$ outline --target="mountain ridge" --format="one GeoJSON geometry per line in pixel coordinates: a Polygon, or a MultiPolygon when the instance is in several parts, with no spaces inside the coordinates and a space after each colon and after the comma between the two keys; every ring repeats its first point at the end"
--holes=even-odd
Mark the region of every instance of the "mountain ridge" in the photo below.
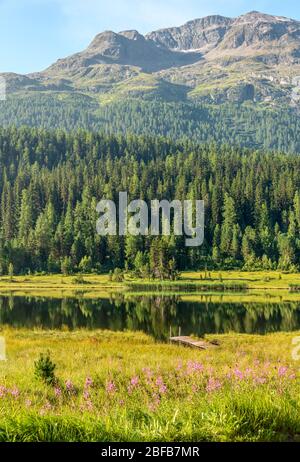
{"type": "Polygon", "coordinates": [[[241,104],[253,104],[258,110],[262,107],[275,109],[297,108],[296,99],[295,79],[300,75],[300,21],[288,18],[252,11],[236,18],[214,15],[198,18],[187,22],[181,26],[161,29],[142,35],[136,30],[126,30],[118,32],[108,31],[101,32],[95,36],[86,49],[65,58],[60,59],[43,71],[24,75],[9,73],[1,74],[6,79],[8,98],[7,107],[10,99],[17,100],[21,105],[24,98],[45,98],[49,96],[59,104],[68,101],[72,95],[82,101],[90,100],[90,107],[104,107],[123,100],[136,100],[153,101],[209,104],[213,107],[228,103],[241,104]]]}

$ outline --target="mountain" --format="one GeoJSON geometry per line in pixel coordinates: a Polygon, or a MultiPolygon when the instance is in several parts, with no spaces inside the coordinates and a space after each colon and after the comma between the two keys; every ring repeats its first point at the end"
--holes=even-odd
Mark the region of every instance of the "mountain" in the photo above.
{"type": "Polygon", "coordinates": [[[160,47],[153,41],[134,31],[125,31],[118,34],[111,31],[107,31],[97,35],[85,51],[82,52],[65,59],[61,59],[47,70],[47,74],[55,74],[62,71],[67,73],[81,69],[88,69],[100,65],[110,65],[117,64],[127,66],[137,67],[146,72],[153,72],[172,67],[177,67],[189,64],[198,61],[201,57],[199,53],[192,52],[185,54],[171,50],[165,47],[160,47]]]}
{"type": "MultiPolygon", "coordinates": [[[[163,29],[151,32],[144,36],[135,30],[119,32],[106,31],[97,35],[86,49],[67,58],[60,59],[46,70],[24,76],[10,73],[1,74],[6,79],[8,99],[1,107],[0,124],[27,123],[34,125],[50,126],[61,108],[75,120],[73,126],[113,127],[118,125],[114,117],[108,122],[105,118],[114,106],[126,101],[136,102],[155,103],[157,108],[164,104],[173,106],[167,106],[175,119],[174,107],[184,106],[183,112],[191,114],[194,106],[197,111],[201,105],[208,105],[210,110],[219,111],[222,105],[251,105],[252,111],[296,111],[298,106],[298,77],[300,73],[300,22],[289,18],[269,15],[254,11],[236,18],[231,18],[215,15],[190,21],[182,26],[163,29]],[[17,111],[21,115],[19,119],[13,114],[17,111]]],[[[169,133],[169,128],[157,120],[144,119],[150,133],[169,133]]],[[[136,129],[124,122],[123,131],[136,129]]],[[[178,128],[179,136],[186,135],[184,129],[178,128]]],[[[176,126],[180,127],[186,123],[179,119],[176,126]]],[[[153,114],[152,105],[149,113],[153,114]]],[[[241,131],[243,126],[235,129],[241,131]]]]}

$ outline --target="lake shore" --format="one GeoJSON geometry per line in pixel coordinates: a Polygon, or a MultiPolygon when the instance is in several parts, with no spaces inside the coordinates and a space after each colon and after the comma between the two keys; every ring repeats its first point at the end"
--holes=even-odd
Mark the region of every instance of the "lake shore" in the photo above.
{"type": "Polygon", "coordinates": [[[175,281],[159,281],[136,279],[126,274],[123,282],[112,282],[108,274],[95,275],[91,274],[84,274],[80,284],[75,275],[65,276],[59,275],[37,275],[15,276],[11,279],[7,276],[0,277],[0,293],[41,293],[55,296],[60,292],[64,294],[72,294],[79,292],[92,294],[100,296],[114,292],[145,292],[152,291],[185,293],[204,292],[243,292],[248,291],[285,292],[290,291],[291,287],[300,285],[300,273],[288,274],[275,271],[258,271],[254,272],[228,271],[196,272],[181,272],[179,279],[175,281]]]}

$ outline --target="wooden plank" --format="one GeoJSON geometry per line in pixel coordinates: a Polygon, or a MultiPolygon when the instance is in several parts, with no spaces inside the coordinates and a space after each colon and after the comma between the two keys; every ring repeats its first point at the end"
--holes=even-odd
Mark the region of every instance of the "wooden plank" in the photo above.
{"type": "Polygon", "coordinates": [[[209,348],[213,348],[219,346],[214,343],[208,342],[206,341],[196,340],[190,337],[186,336],[181,336],[177,337],[170,337],[170,341],[173,343],[178,343],[176,344],[187,346],[198,349],[205,350],[209,348]]]}

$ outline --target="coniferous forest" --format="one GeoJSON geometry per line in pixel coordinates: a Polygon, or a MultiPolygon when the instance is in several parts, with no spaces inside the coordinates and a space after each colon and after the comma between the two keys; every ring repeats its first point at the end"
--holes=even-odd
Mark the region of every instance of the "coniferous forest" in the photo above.
{"type": "Polygon", "coordinates": [[[0,268],[1,274],[21,274],[37,272],[62,272],[66,274],[75,272],[108,271],[116,268],[133,270],[142,276],[150,275],[159,268],[171,267],[179,270],[206,268],[228,268],[297,270],[300,266],[300,157],[292,154],[272,153],[211,144],[199,145],[189,141],[175,142],[162,138],[142,136],[118,136],[99,134],[83,131],[71,132],[26,128],[0,129],[1,216],[0,268]],[[96,204],[103,198],[118,200],[119,191],[128,191],[130,200],[141,198],[147,201],[154,199],[203,199],[205,203],[205,244],[198,248],[186,248],[181,237],[137,237],[99,236],[96,232],[96,204]]]}
{"type": "Polygon", "coordinates": [[[238,104],[228,103],[217,106],[195,102],[164,101],[158,98],[153,100],[133,99],[118,100],[110,104],[100,106],[91,98],[75,95],[67,95],[63,98],[50,94],[40,94],[19,98],[10,97],[4,102],[0,102],[0,126],[7,127],[24,125],[37,128],[73,130],[82,129],[96,131],[100,130],[108,134],[123,133],[121,134],[133,133],[137,135],[164,136],[174,139],[185,138],[200,143],[207,143],[216,142],[220,144],[226,143],[244,147],[258,149],[277,150],[294,153],[300,151],[300,126],[298,110],[290,108],[270,107],[258,107],[250,103],[238,104]]]}

